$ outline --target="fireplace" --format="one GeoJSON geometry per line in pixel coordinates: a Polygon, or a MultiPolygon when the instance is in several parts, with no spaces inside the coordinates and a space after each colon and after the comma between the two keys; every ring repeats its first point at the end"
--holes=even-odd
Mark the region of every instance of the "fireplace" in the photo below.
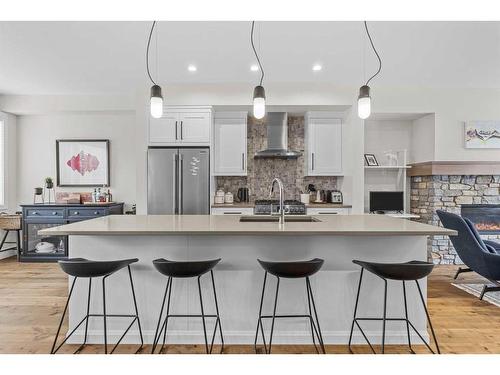
{"type": "Polygon", "coordinates": [[[463,204],[461,207],[461,216],[467,218],[472,221],[475,225],[479,233],[484,234],[500,234],[500,205],[496,204],[463,204]]]}

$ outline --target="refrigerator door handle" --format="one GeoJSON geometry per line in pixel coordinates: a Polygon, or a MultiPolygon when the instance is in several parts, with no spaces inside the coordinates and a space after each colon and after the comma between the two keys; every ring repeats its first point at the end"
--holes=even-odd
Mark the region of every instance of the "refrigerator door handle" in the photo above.
{"type": "Polygon", "coordinates": [[[178,212],[179,214],[183,214],[183,156],[181,153],[179,156],[180,161],[179,162],[180,168],[179,166],[178,179],[178,183],[179,187],[178,192],[179,190],[178,197],[178,212]]]}
{"type": "Polygon", "coordinates": [[[174,214],[178,213],[177,212],[176,197],[176,177],[175,179],[177,168],[177,155],[175,154],[171,156],[173,156],[173,170],[174,178],[172,179],[173,183],[173,192],[172,190],[173,195],[172,198],[173,202],[174,214]]]}
{"type": "Polygon", "coordinates": [[[175,121],[175,140],[178,140],[178,127],[177,125],[178,121],[175,121]]]}

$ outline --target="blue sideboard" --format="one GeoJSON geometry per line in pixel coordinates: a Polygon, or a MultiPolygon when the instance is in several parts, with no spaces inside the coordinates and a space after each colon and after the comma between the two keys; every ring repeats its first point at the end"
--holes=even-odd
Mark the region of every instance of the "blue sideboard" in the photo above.
{"type": "Polygon", "coordinates": [[[22,262],[48,262],[57,260],[67,258],[68,254],[68,240],[67,236],[42,236],[38,234],[39,230],[47,228],[100,217],[115,214],[123,214],[123,203],[116,203],[94,204],[41,204],[21,205],[22,209],[22,230],[23,244],[22,249],[18,253],[18,260],[22,262]]]}

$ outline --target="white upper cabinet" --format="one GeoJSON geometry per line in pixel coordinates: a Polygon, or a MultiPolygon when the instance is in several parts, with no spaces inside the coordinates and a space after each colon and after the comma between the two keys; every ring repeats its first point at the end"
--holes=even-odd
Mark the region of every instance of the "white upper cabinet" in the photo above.
{"type": "Polygon", "coordinates": [[[156,119],[149,117],[149,144],[154,145],[210,145],[210,139],[212,120],[212,113],[210,107],[171,107],[165,109],[162,118],[156,119]]]}
{"type": "Polygon", "coordinates": [[[305,133],[305,150],[306,176],[342,176],[342,120],[341,116],[326,112],[325,113],[317,112],[310,112],[306,114],[305,133]]]}
{"type": "Polygon", "coordinates": [[[214,129],[214,175],[229,176],[243,176],[247,175],[247,112],[218,112],[215,114],[214,129]]]}

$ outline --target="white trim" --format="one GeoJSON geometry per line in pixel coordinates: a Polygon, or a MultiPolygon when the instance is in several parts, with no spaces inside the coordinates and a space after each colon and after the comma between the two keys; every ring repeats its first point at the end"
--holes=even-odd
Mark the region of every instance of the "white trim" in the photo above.
{"type": "Polygon", "coordinates": [[[3,196],[3,203],[0,199],[0,210],[4,210],[9,208],[9,193],[7,185],[8,177],[8,156],[7,149],[8,127],[8,116],[5,112],[0,112],[0,198],[3,196]]]}

